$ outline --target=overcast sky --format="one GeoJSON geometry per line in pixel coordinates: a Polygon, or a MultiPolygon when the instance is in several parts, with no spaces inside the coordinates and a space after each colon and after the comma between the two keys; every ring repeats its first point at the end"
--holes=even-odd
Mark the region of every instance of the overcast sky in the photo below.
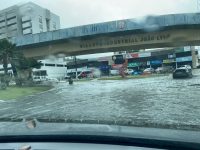
{"type": "MultiPolygon", "coordinates": [[[[131,18],[136,18],[141,16],[152,15],[167,14],[174,13],[195,12],[198,10],[197,3],[198,0],[29,0],[41,6],[50,10],[56,14],[60,16],[61,22],[61,28],[76,26],[86,24],[102,22],[114,20],[124,19],[131,18]]],[[[19,3],[28,2],[27,0],[0,0],[0,10],[19,3]]]]}
{"type": "MultiPolygon", "coordinates": [[[[65,28],[87,24],[117,20],[131,18],[136,18],[148,15],[159,15],[163,14],[184,13],[195,12],[200,11],[200,6],[197,5],[198,0],[29,0],[43,7],[48,9],[54,13],[60,16],[61,24],[61,28],[65,28]]],[[[0,10],[16,4],[20,3],[29,2],[26,0],[0,0],[0,10]]],[[[97,55],[93,55],[94,58],[97,55]]]]}

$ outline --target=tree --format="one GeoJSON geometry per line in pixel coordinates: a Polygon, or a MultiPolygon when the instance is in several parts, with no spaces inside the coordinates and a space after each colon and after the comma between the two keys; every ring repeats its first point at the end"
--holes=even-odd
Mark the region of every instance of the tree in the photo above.
{"type": "Polygon", "coordinates": [[[16,65],[17,70],[22,71],[28,71],[28,75],[27,79],[29,80],[32,79],[32,70],[33,68],[40,69],[42,65],[42,63],[37,61],[36,59],[32,58],[26,58],[22,55],[21,55],[18,60],[18,62],[17,67],[16,65]]]}
{"type": "Polygon", "coordinates": [[[12,62],[12,58],[14,57],[14,51],[16,48],[15,44],[10,43],[7,39],[3,39],[1,40],[0,41],[0,59],[3,65],[4,73],[6,76],[8,73],[8,64],[11,60],[12,62]]]}
{"type": "MultiPolygon", "coordinates": [[[[27,72],[27,69],[29,73],[28,78],[29,79],[31,79],[32,73],[32,69],[35,68],[40,68],[42,64],[35,59],[33,58],[29,58],[29,59],[24,57],[24,56],[21,52],[16,50],[16,46],[17,45],[13,44],[6,39],[2,39],[1,41],[0,39],[0,61],[2,62],[4,71],[4,79],[7,79],[8,73],[8,64],[11,64],[11,67],[13,71],[13,74],[16,80],[16,84],[19,85],[17,84],[21,85],[21,83],[17,82],[17,80],[21,80],[21,77],[18,76],[18,72],[22,72],[26,70],[27,72]]],[[[8,86],[9,82],[9,81],[5,80],[7,81],[5,81],[8,86]]]]}
{"type": "Polygon", "coordinates": [[[32,72],[33,68],[35,68],[40,69],[42,65],[42,63],[37,61],[36,59],[32,58],[26,58],[22,55],[21,54],[18,58],[18,60],[16,64],[16,68],[18,73],[17,82],[16,82],[20,87],[23,83],[24,82],[28,82],[30,84],[32,80],[32,72]]]}
{"type": "Polygon", "coordinates": [[[2,39],[1,41],[0,39],[0,60],[3,65],[4,73],[3,81],[1,78],[2,81],[0,82],[5,82],[8,87],[10,78],[8,75],[8,63],[10,63],[11,64],[13,69],[14,69],[14,65],[13,67],[12,63],[13,65],[12,60],[13,60],[16,47],[15,44],[13,44],[6,39],[2,39]]]}

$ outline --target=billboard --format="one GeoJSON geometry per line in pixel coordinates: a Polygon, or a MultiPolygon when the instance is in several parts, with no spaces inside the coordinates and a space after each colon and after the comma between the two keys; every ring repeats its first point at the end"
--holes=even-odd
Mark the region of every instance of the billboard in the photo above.
{"type": "Polygon", "coordinates": [[[162,60],[154,60],[149,62],[151,63],[149,64],[154,65],[158,65],[162,64],[162,60]]]}
{"type": "Polygon", "coordinates": [[[186,56],[188,57],[184,57],[176,58],[176,62],[181,62],[192,61],[192,56],[186,56]]]}

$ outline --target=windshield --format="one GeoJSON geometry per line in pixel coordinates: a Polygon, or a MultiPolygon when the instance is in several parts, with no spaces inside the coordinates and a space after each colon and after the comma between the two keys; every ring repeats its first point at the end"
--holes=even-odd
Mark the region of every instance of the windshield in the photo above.
{"type": "MultiPolygon", "coordinates": [[[[61,0],[54,1],[40,0],[32,0],[28,2],[21,0],[0,0],[0,123],[18,121],[29,120],[33,119],[50,123],[56,123],[60,122],[69,123],[119,125],[123,126],[188,130],[200,130],[200,61],[199,56],[200,46],[200,0],[194,0],[123,0],[97,0],[93,1],[85,0],[81,1],[61,0]]],[[[5,127],[4,132],[10,128],[5,127]]],[[[53,131],[60,130],[56,127],[53,131]]]]}

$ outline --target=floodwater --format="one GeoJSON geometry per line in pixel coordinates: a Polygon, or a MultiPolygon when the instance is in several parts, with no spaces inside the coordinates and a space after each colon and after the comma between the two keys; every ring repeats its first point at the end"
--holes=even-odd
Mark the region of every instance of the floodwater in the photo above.
{"type": "Polygon", "coordinates": [[[119,80],[113,81],[109,80],[105,81],[95,80],[84,82],[75,82],[73,86],[66,83],[58,83],[55,88],[47,92],[23,98],[24,99],[9,101],[0,101],[0,108],[1,118],[9,117],[22,118],[50,118],[55,119],[55,118],[75,120],[94,120],[99,122],[104,121],[118,122],[141,126],[154,126],[158,127],[173,126],[183,126],[189,128],[191,127],[200,129],[200,75],[196,75],[190,79],[184,79],[174,80],[171,75],[167,76],[139,79],[119,80]]]}

